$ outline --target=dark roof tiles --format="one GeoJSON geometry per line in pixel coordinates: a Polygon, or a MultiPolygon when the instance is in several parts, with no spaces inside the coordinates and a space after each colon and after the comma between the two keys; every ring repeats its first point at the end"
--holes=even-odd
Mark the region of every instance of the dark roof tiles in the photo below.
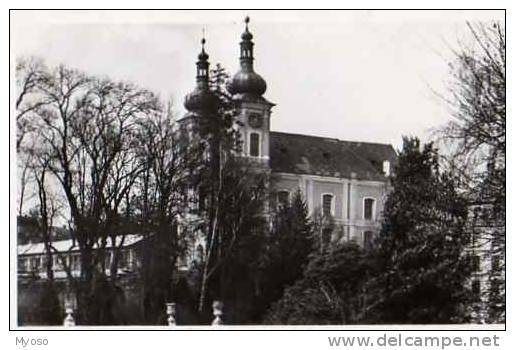
{"type": "Polygon", "coordinates": [[[391,145],[374,143],[344,141],[336,139],[278,132],[270,132],[270,163],[273,172],[314,175],[342,178],[354,178],[365,180],[383,181],[386,179],[382,171],[383,161],[388,160],[393,165],[396,159],[396,153],[391,145]]]}

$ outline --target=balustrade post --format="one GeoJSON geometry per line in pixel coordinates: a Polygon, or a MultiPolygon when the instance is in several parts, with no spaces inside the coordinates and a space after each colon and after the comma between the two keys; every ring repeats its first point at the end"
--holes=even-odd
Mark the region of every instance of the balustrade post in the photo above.
{"type": "Polygon", "coordinates": [[[176,324],[176,303],[166,303],[166,313],[168,317],[167,319],[168,325],[169,326],[175,326],[176,324]]]}
{"type": "Polygon", "coordinates": [[[219,325],[223,325],[222,317],[223,313],[223,303],[220,301],[216,301],[216,299],[213,303],[213,314],[215,317],[213,321],[212,320],[212,325],[215,326],[219,325]]]}

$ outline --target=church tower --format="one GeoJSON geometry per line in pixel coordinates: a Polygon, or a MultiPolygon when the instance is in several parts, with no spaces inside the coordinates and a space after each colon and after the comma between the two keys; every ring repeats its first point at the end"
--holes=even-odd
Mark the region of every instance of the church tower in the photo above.
{"type": "Polygon", "coordinates": [[[198,60],[196,63],[197,68],[196,79],[196,86],[192,92],[185,97],[184,105],[187,111],[185,118],[208,117],[211,115],[216,108],[217,103],[217,99],[214,93],[210,90],[209,83],[209,56],[205,51],[205,45],[206,41],[203,37],[201,40],[201,51],[198,56],[198,60]]]}
{"type": "Polygon", "coordinates": [[[262,96],[266,90],[266,82],[260,75],[255,72],[253,67],[254,55],[253,50],[254,44],[252,40],[253,36],[248,29],[249,17],[245,17],[245,30],[241,36],[240,49],[240,70],[228,81],[227,90],[232,96],[237,108],[238,114],[237,118],[239,123],[238,127],[241,135],[243,145],[242,146],[243,155],[265,166],[269,167],[270,152],[269,148],[270,140],[270,122],[271,108],[275,105],[268,101],[262,96]]]}

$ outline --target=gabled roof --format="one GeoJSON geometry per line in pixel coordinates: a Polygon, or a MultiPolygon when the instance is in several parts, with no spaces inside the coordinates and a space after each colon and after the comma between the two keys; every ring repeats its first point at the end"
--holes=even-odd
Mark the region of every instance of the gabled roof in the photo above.
{"type": "Polygon", "coordinates": [[[278,132],[270,132],[270,164],[273,172],[314,175],[342,178],[349,178],[354,177],[363,180],[386,181],[383,171],[383,161],[389,161],[392,169],[396,161],[397,156],[395,151],[391,145],[375,143],[344,141],[336,139],[278,132]]]}

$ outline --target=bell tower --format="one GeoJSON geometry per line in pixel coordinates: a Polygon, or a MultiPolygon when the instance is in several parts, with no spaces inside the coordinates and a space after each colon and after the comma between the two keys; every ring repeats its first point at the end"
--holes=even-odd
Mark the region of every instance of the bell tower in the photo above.
{"type": "Polygon", "coordinates": [[[268,167],[270,157],[269,144],[270,122],[271,110],[274,104],[268,101],[262,96],[266,90],[266,81],[258,74],[254,70],[253,64],[254,60],[254,50],[253,36],[248,29],[249,17],[245,17],[245,30],[241,36],[240,49],[240,66],[239,70],[228,82],[227,89],[232,96],[238,110],[238,114],[237,118],[239,123],[238,128],[241,135],[242,143],[242,152],[244,156],[263,165],[268,167]]]}

